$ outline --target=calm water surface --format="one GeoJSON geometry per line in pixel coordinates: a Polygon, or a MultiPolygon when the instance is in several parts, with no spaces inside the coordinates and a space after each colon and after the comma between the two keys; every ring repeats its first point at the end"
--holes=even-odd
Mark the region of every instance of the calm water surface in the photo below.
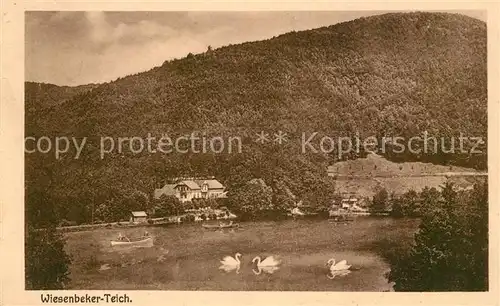
{"type": "Polygon", "coordinates": [[[70,289],[219,290],[247,290],[342,291],[381,291],[391,289],[384,275],[390,268],[380,255],[380,243],[384,241],[410,241],[418,225],[416,220],[360,217],[353,222],[346,224],[333,223],[326,220],[317,221],[309,220],[270,222],[243,222],[238,229],[221,231],[203,229],[200,224],[173,225],[166,227],[150,227],[146,229],[154,238],[154,245],[149,248],[111,247],[110,242],[120,232],[130,237],[140,236],[146,228],[115,229],[72,233],[67,234],[67,250],[73,258],[70,289]],[[272,255],[281,259],[282,263],[273,273],[258,270],[250,261],[257,255],[263,258],[272,255]],[[327,260],[333,257],[338,261],[345,259],[356,269],[346,275],[328,276],[327,260]],[[238,252],[242,254],[242,262],[239,270],[226,271],[219,269],[221,259],[228,255],[233,256],[238,252]]]}

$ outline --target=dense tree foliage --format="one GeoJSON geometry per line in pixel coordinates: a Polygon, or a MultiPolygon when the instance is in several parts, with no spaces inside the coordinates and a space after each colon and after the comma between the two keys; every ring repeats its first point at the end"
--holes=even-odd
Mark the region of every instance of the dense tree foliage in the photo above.
{"type": "Polygon", "coordinates": [[[237,212],[249,215],[258,215],[259,211],[271,210],[273,209],[272,196],[272,188],[266,185],[266,183],[261,179],[252,179],[243,186],[235,191],[231,196],[230,207],[237,212]]]}
{"type": "Polygon", "coordinates": [[[26,202],[31,205],[26,205],[25,220],[26,218],[25,237],[25,273],[26,289],[31,290],[51,290],[62,289],[69,280],[69,273],[68,266],[71,261],[70,257],[65,253],[64,246],[64,239],[61,234],[56,231],[57,219],[54,213],[54,202],[49,191],[52,183],[52,178],[49,165],[40,165],[26,173],[26,183],[30,182],[34,178],[39,179],[42,181],[34,187],[26,189],[26,202]]]}
{"type": "Polygon", "coordinates": [[[184,207],[176,196],[169,196],[163,195],[159,199],[155,201],[154,213],[155,217],[163,217],[167,216],[180,214],[184,211],[184,207]]]}
{"type": "Polygon", "coordinates": [[[27,290],[50,290],[63,289],[69,280],[69,272],[68,267],[71,262],[70,257],[64,252],[64,241],[62,235],[56,231],[55,227],[51,227],[42,229],[35,230],[32,226],[28,226],[25,241],[25,278],[27,290]]]}
{"type": "Polygon", "coordinates": [[[388,256],[391,267],[388,277],[390,281],[395,283],[394,287],[396,291],[488,291],[488,192],[487,183],[476,185],[472,191],[462,191],[457,193],[451,184],[447,184],[440,193],[435,190],[426,190],[420,193],[420,203],[426,209],[422,211],[422,220],[413,245],[408,250],[400,249],[391,252],[388,256]]]}
{"type": "MultiPolygon", "coordinates": [[[[415,217],[420,216],[421,199],[417,193],[413,190],[409,190],[400,196],[393,196],[390,201],[391,211],[391,215],[395,217],[415,217]]],[[[436,198],[440,195],[434,193],[438,191],[434,188],[430,189],[426,188],[422,192],[421,196],[422,200],[426,199],[430,202],[425,202],[430,209],[435,202],[429,197],[435,196],[436,198]]]]}

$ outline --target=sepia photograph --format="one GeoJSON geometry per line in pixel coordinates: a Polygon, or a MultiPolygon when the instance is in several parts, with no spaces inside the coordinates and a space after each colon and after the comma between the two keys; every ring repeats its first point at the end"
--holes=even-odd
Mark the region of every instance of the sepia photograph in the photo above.
{"type": "MultiPolygon", "coordinates": [[[[24,11],[24,283],[26,291],[63,290],[233,291],[305,292],[470,292],[490,291],[489,256],[488,122],[487,10],[396,11],[380,10],[308,11],[24,11]]],[[[70,297],[60,300],[54,292],[41,295],[41,303],[78,302],[70,297]]],[[[100,302],[129,302],[127,294],[118,296],[113,293],[103,296],[100,302]]]]}

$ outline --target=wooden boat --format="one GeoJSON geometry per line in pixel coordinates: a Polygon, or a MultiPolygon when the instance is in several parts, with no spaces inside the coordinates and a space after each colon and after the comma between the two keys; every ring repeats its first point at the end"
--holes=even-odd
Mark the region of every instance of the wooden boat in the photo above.
{"type": "Polygon", "coordinates": [[[228,224],[212,224],[214,225],[206,224],[202,224],[202,227],[206,229],[220,229],[231,228],[235,228],[239,227],[239,224],[236,224],[230,223],[228,224]]]}
{"type": "Polygon", "coordinates": [[[111,241],[111,245],[114,246],[144,246],[150,244],[152,244],[152,237],[143,237],[139,240],[121,241],[111,241]]]}

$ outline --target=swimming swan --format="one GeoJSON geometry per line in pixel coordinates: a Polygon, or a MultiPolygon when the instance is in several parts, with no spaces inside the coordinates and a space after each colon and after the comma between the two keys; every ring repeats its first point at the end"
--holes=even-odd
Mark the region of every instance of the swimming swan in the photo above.
{"type": "Polygon", "coordinates": [[[253,258],[252,263],[256,263],[254,262],[257,261],[257,267],[274,267],[280,264],[281,262],[273,257],[274,256],[270,256],[261,261],[261,257],[259,256],[257,256],[253,258]]]}
{"type": "Polygon", "coordinates": [[[327,265],[331,266],[330,267],[330,271],[335,271],[348,270],[351,266],[352,265],[348,265],[346,260],[343,260],[337,263],[336,262],[334,258],[332,258],[328,260],[327,265]]]}
{"type": "Polygon", "coordinates": [[[241,262],[240,261],[241,254],[240,253],[236,253],[234,258],[230,256],[227,256],[223,258],[223,260],[219,261],[223,264],[221,265],[230,266],[239,266],[241,262]]]}
{"type": "Polygon", "coordinates": [[[226,272],[230,272],[236,269],[236,273],[238,274],[240,269],[240,263],[241,265],[240,259],[241,255],[240,253],[236,253],[234,258],[230,256],[227,256],[223,258],[223,260],[219,261],[223,264],[218,268],[225,271],[226,272]]]}

